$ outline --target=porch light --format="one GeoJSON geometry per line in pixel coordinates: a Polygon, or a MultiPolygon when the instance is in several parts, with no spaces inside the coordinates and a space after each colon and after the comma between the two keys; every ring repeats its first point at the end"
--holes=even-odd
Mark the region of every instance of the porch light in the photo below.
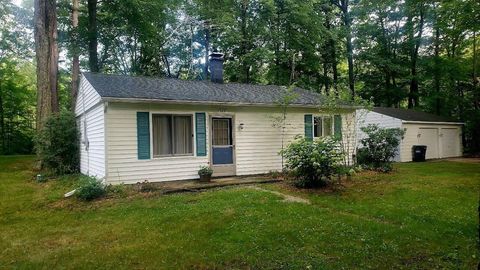
{"type": "Polygon", "coordinates": [[[244,129],[244,123],[240,123],[239,125],[239,129],[242,130],[244,129]]]}

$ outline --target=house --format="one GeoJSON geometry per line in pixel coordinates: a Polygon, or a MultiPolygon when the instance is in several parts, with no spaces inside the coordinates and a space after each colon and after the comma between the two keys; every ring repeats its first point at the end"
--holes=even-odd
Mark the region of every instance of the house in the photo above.
{"type": "MultiPolygon", "coordinates": [[[[260,174],[282,170],[282,159],[278,152],[298,135],[313,137],[348,134],[355,134],[355,127],[347,125],[349,119],[354,119],[355,111],[351,106],[341,106],[334,114],[321,111],[322,96],[299,88],[294,89],[296,96],[288,107],[285,120],[281,126],[273,123],[283,114],[278,102],[286,91],[284,87],[229,83],[222,82],[223,57],[211,57],[211,81],[188,81],[175,79],[89,73],[82,73],[75,111],[81,135],[81,173],[104,179],[108,184],[127,183],[196,179],[199,167],[203,165],[211,166],[215,176],[236,176],[260,174]]],[[[353,145],[355,141],[352,136],[343,136],[345,144],[353,145]]]]}
{"type": "MultiPolygon", "coordinates": [[[[376,107],[372,111],[360,110],[357,113],[357,138],[359,142],[366,135],[359,129],[370,124],[377,124],[381,127],[386,128],[397,128],[401,129],[405,132],[400,144],[395,161],[406,162],[412,161],[412,145],[427,145],[426,158],[429,159],[456,157],[461,156],[463,151],[462,142],[462,129],[463,123],[457,121],[453,119],[432,114],[418,111],[394,108],[376,107]]],[[[358,143],[359,147],[362,144],[358,143]]]]}

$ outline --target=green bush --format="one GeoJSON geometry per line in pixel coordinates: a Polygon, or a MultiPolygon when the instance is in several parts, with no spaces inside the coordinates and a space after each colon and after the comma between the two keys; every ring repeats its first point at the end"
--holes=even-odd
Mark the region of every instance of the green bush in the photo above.
{"type": "Polygon", "coordinates": [[[57,115],[53,115],[48,118],[43,129],[36,135],[36,150],[42,166],[42,169],[45,169],[59,175],[76,173],[79,169],[79,133],[77,129],[74,113],[66,112],[57,115]]]}
{"type": "Polygon", "coordinates": [[[94,178],[90,177],[89,177],[84,181],[83,181],[79,188],[76,190],[75,194],[78,199],[86,201],[90,201],[103,196],[106,194],[106,189],[105,187],[101,182],[94,178]]]}
{"type": "Polygon", "coordinates": [[[286,169],[290,171],[295,180],[295,185],[304,188],[324,186],[330,183],[334,175],[339,173],[343,156],[338,140],[334,138],[327,137],[320,139],[312,140],[303,138],[297,139],[293,142],[285,149],[281,151],[286,161],[286,169]]]}
{"type": "Polygon", "coordinates": [[[377,125],[371,124],[360,129],[368,136],[360,140],[362,147],[357,150],[357,161],[364,169],[376,170],[384,172],[392,171],[392,165],[393,159],[397,153],[397,150],[404,132],[399,129],[391,129],[381,128],[377,125]]]}

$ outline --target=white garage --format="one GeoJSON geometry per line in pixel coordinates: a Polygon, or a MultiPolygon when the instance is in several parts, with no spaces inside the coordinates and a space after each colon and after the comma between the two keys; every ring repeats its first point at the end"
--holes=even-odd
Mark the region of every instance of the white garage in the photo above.
{"type": "Polygon", "coordinates": [[[359,142],[365,135],[360,128],[369,124],[375,124],[385,128],[398,128],[403,129],[405,133],[398,150],[396,161],[405,162],[412,161],[412,145],[427,145],[426,159],[433,159],[462,156],[463,150],[461,137],[463,124],[457,120],[423,112],[418,111],[394,108],[375,107],[372,111],[360,110],[357,111],[357,138],[359,142]]]}

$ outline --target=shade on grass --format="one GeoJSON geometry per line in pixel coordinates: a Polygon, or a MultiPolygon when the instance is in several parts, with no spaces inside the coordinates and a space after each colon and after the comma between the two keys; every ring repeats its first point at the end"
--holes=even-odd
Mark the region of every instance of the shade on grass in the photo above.
{"type": "Polygon", "coordinates": [[[315,193],[288,189],[281,185],[261,185],[265,189],[270,189],[309,199],[311,204],[284,202],[282,197],[264,191],[241,187],[212,190],[206,192],[159,196],[135,196],[84,203],[61,199],[62,194],[75,186],[75,177],[64,178],[39,185],[33,181],[31,170],[33,159],[29,157],[2,157],[0,163],[0,267],[41,268],[153,268],[243,268],[298,269],[385,268],[427,269],[434,268],[474,268],[478,259],[477,238],[477,211],[480,171],[480,165],[449,162],[433,162],[418,164],[398,164],[394,173],[385,175],[366,173],[355,177],[345,190],[332,193],[315,193]]]}

